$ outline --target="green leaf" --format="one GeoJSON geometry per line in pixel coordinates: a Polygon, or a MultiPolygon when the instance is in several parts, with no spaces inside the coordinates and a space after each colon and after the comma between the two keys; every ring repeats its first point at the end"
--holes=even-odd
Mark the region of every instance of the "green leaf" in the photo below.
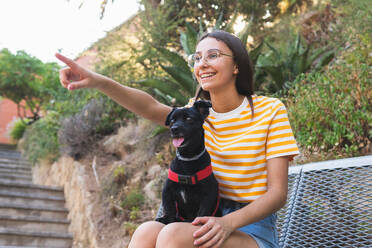
{"type": "Polygon", "coordinates": [[[188,101],[188,97],[183,96],[179,91],[179,88],[175,82],[165,80],[165,79],[159,80],[161,79],[144,79],[146,80],[142,80],[135,82],[135,83],[140,85],[149,87],[161,91],[164,95],[169,95],[175,98],[177,102],[178,103],[182,105],[186,104],[188,101]]]}
{"type": "Polygon", "coordinates": [[[276,83],[279,89],[284,83],[284,78],[281,67],[279,66],[267,65],[265,66],[260,66],[259,68],[263,70],[271,76],[271,77],[276,83]]]}
{"type": "Polygon", "coordinates": [[[163,58],[170,62],[173,65],[179,68],[186,73],[189,73],[191,77],[191,73],[190,68],[184,58],[177,53],[161,47],[160,47],[156,49],[159,51],[163,58]]]}
{"type": "Polygon", "coordinates": [[[247,23],[244,28],[238,35],[239,39],[241,40],[244,45],[245,46],[246,46],[248,38],[250,31],[250,27],[251,23],[247,23]]]}
{"type": "Polygon", "coordinates": [[[196,85],[193,78],[191,73],[186,73],[181,69],[179,67],[173,66],[161,66],[163,70],[164,70],[185,90],[188,94],[193,95],[196,85]]]}
{"type": "Polygon", "coordinates": [[[334,58],[335,54],[336,53],[332,50],[330,51],[329,51],[323,54],[323,55],[320,59],[320,61],[316,64],[315,69],[319,69],[325,65],[326,65],[334,58]]]}
{"type": "Polygon", "coordinates": [[[197,40],[197,36],[198,34],[195,30],[190,24],[186,22],[186,32],[181,32],[180,42],[187,55],[193,54],[195,52],[197,40]]]}
{"type": "Polygon", "coordinates": [[[238,10],[237,12],[235,9],[234,14],[230,20],[227,24],[224,30],[227,32],[232,33],[234,33],[233,27],[237,19],[238,15],[238,10]]]}
{"type": "Polygon", "coordinates": [[[274,48],[271,44],[265,41],[264,42],[269,48],[273,53],[275,56],[275,60],[276,58],[279,62],[281,60],[281,56],[278,50],[274,48]]]}
{"type": "Polygon", "coordinates": [[[215,25],[213,29],[216,30],[221,30],[222,26],[223,18],[223,11],[221,11],[217,20],[216,21],[215,25]]]}
{"type": "Polygon", "coordinates": [[[260,44],[249,52],[249,56],[251,60],[253,65],[255,65],[257,61],[259,56],[260,56],[264,42],[262,41],[260,44]]]}

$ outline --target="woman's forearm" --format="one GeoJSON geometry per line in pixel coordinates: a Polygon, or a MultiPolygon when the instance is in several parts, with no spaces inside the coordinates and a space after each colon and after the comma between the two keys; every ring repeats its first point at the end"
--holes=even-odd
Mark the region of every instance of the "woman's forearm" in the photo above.
{"type": "Polygon", "coordinates": [[[134,113],[159,124],[163,126],[167,115],[171,110],[172,108],[159,102],[146,92],[133,88],[122,85],[111,79],[102,75],[98,75],[100,78],[100,83],[97,89],[106,95],[125,108],[134,113]]]}
{"type": "Polygon", "coordinates": [[[259,198],[249,204],[241,209],[233,212],[223,217],[229,224],[230,222],[231,227],[235,230],[246,225],[251,224],[258,221],[263,219],[266,217],[282,208],[286,201],[286,195],[282,194],[278,192],[267,192],[259,198]]]}

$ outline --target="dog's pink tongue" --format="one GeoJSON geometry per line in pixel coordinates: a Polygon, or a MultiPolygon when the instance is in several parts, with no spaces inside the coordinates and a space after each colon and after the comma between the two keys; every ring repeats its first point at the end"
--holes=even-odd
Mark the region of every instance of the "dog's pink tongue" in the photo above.
{"type": "Polygon", "coordinates": [[[173,145],[177,148],[183,143],[184,139],[185,138],[176,138],[174,139],[173,140],[173,145]]]}

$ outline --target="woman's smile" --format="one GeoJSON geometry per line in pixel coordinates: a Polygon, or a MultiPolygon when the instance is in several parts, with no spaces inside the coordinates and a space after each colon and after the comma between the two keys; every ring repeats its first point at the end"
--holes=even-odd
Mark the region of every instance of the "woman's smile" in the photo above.
{"type": "Polygon", "coordinates": [[[217,73],[215,72],[202,72],[204,73],[200,73],[199,75],[201,83],[212,80],[215,78],[217,73]]]}

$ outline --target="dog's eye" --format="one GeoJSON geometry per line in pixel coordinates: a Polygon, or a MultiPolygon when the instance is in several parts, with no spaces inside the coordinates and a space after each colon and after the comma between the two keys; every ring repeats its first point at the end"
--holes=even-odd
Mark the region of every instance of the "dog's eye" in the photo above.
{"type": "Polygon", "coordinates": [[[192,121],[192,118],[191,117],[187,117],[186,120],[187,121],[192,121]]]}

